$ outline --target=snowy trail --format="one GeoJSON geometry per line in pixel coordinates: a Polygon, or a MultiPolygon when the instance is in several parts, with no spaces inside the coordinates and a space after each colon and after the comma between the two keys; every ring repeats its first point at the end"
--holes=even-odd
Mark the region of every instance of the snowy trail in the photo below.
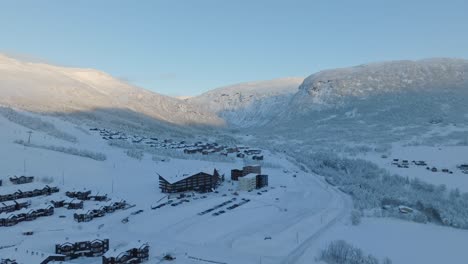
{"type": "Polygon", "coordinates": [[[334,206],[338,206],[335,208],[330,208],[324,211],[330,211],[336,215],[324,225],[322,226],[310,236],[302,242],[301,241],[300,245],[286,256],[281,263],[287,264],[294,263],[299,263],[301,257],[313,244],[319,238],[328,230],[340,221],[346,217],[351,209],[351,203],[350,199],[343,194],[341,194],[336,190],[333,191],[337,193],[337,199],[333,201],[334,206]]]}
{"type": "MultiPolygon", "coordinates": [[[[332,218],[327,221],[321,225],[318,229],[311,234],[304,240],[280,262],[283,264],[300,263],[301,258],[308,249],[327,231],[349,215],[352,208],[352,203],[351,198],[334,187],[331,186],[323,180],[316,176],[311,178],[315,181],[315,183],[319,186],[329,194],[333,198],[327,205],[326,209],[321,211],[320,212],[321,221],[329,218],[326,216],[332,215],[332,218]]],[[[300,164],[304,167],[306,165],[300,164]]]]}

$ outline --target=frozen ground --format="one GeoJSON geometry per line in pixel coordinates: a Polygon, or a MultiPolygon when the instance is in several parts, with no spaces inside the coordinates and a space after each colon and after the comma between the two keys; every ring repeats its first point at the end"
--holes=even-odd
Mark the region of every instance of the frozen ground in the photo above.
{"type": "MultiPolygon", "coordinates": [[[[173,263],[207,263],[193,258],[224,263],[315,263],[318,252],[331,240],[343,239],[380,258],[389,257],[396,263],[464,263],[468,256],[463,247],[468,241],[468,232],[439,226],[419,224],[389,219],[365,218],[360,226],[352,226],[349,220],[352,203],[347,196],[324,183],[320,176],[302,171],[285,156],[266,152],[266,161],[276,166],[262,168],[269,176],[270,186],[263,192],[239,192],[238,196],[234,195],[236,184],[229,181],[230,169],[243,167],[242,160],[238,159],[233,163],[172,159],[156,161],[147,153],[141,161],[128,157],[123,149],[111,147],[97,135],[87,132],[88,128],[82,128],[54,118],[41,117],[55,125],[59,129],[77,137],[77,144],[56,139],[34,130],[30,141],[42,145],[54,145],[72,147],[106,154],[107,160],[100,161],[47,150],[25,147],[12,142],[18,139],[27,140],[29,130],[0,117],[1,163],[0,174],[6,186],[0,188],[6,190],[16,187],[8,185],[7,177],[13,175],[34,175],[38,179],[33,185],[46,185],[41,181],[53,177],[51,185],[60,187],[60,193],[47,197],[32,198],[34,207],[46,204],[52,199],[63,197],[65,191],[88,189],[95,192],[106,193],[113,199],[124,199],[136,207],[110,214],[87,223],[78,223],[73,220],[73,210],[57,208],[54,215],[0,229],[0,257],[16,257],[20,263],[35,264],[54,252],[55,243],[100,238],[110,238],[111,248],[126,249],[126,245],[135,242],[149,242],[151,249],[151,263],[157,263],[166,252],[178,257],[173,263]],[[219,189],[219,193],[209,193],[205,199],[200,193],[178,206],[167,206],[154,210],[150,208],[169,199],[159,191],[157,173],[164,174],[177,173],[180,168],[198,170],[206,168],[216,168],[228,179],[219,189]],[[251,201],[232,210],[221,208],[227,212],[216,217],[211,214],[197,215],[203,211],[233,198],[251,201]],[[25,231],[34,231],[34,236],[23,236],[25,231]],[[143,213],[136,215],[130,214],[141,209],[143,213]],[[121,223],[128,216],[129,223],[121,223]]],[[[400,174],[418,177],[433,177],[423,179],[436,183],[463,188],[468,185],[463,174],[459,174],[454,167],[466,157],[466,149],[455,147],[438,148],[430,147],[400,147],[396,146],[387,160],[375,155],[364,157],[400,174]],[[390,164],[392,157],[413,160],[425,160],[434,166],[453,168],[454,174],[440,174],[428,172],[423,168],[398,169],[390,164]]],[[[69,263],[92,264],[100,263],[100,258],[74,260],[69,263]]],[[[100,206],[99,202],[86,201],[85,210],[100,206]]]]}
{"type": "Polygon", "coordinates": [[[369,154],[362,157],[373,162],[386,169],[392,173],[413,178],[418,178],[424,181],[435,184],[444,184],[450,188],[457,188],[464,192],[468,192],[468,174],[463,173],[456,166],[468,163],[468,146],[403,146],[395,144],[392,148],[391,153],[387,158],[382,158],[380,154],[369,154]],[[409,168],[400,168],[392,164],[393,159],[406,160],[410,162],[409,168]],[[411,164],[411,160],[421,161],[425,161],[428,165],[426,166],[418,166],[411,164]],[[435,167],[439,170],[435,172],[427,170],[427,166],[435,167]],[[453,172],[452,174],[442,172],[442,169],[447,169],[453,172]]]}
{"type": "MultiPolygon", "coordinates": [[[[227,180],[220,188],[218,193],[207,194],[207,199],[197,195],[188,202],[175,207],[168,206],[152,211],[150,207],[168,199],[158,189],[157,172],[162,174],[177,173],[178,168],[193,168],[193,172],[206,167],[216,168],[229,179],[231,169],[243,167],[242,160],[235,163],[226,163],[171,159],[164,161],[153,161],[151,155],[146,155],[141,161],[127,157],[122,149],[110,147],[101,138],[60,120],[49,118],[43,119],[54,123],[56,127],[77,137],[78,143],[61,141],[34,130],[30,141],[42,145],[55,145],[71,147],[102,153],[107,156],[107,161],[99,161],[52,151],[26,147],[12,142],[17,139],[27,140],[29,130],[0,117],[2,147],[0,151],[0,174],[7,185],[7,176],[27,174],[36,176],[39,186],[42,180],[52,177],[54,181],[48,184],[61,187],[61,192],[48,197],[31,198],[35,204],[42,204],[64,196],[64,191],[88,189],[106,194],[115,199],[124,199],[137,207],[124,211],[119,211],[87,223],[75,223],[72,210],[57,208],[53,216],[0,229],[0,247],[13,246],[0,251],[0,255],[15,257],[23,263],[34,263],[42,254],[31,256],[31,251],[47,254],[53,253],[55,243],[62,243],[66,241],[79,241],[86,238],[110,238],[111,247],[119,246],[124,250],[125,244],[137,241],[150,242],[152,260],[158,260],[165,253],[171,253],[178,257],[176,263],[193,263],[189,256],[228,263],[278,263],[285,258],[297,258],[307,249],[311,238],[316,239],[318,234],[332,227],[336,220],[344,218],[349,207],[349,200],[324,184],[315,176],[301,171],[284,157],[269,155],[265,158],[270,162],[276,164],[275,168],[263,168],[263,172],[270,176],[270,187],[259,195],[255,192],[240,192],[238,196],[232,194],[237,185],[227,180]],[[231,198],[251,200],[246,204],[231,211],[221,208],[228,212],[219,216],[208,214],[201,216],[197,214],[231,198]],[[22,236],[24,231],[34,231],[34,236],[22,236]],[[140,209],[145,212],[134,216],[129,213],[140,209]],[[129,216],[129,222],[125,224],[120,221],[129,216]]],[[[101,263],[98,259],[76,260],[70,263],[101,263]]],[[[99,206],[99,202],[85,202],[85,209],[91,209],[99,206]]],[[[8,190],[15,186],[2,186],[8,190]]],[[[28,185],[19,187],[27,189],[28,185]]]]}

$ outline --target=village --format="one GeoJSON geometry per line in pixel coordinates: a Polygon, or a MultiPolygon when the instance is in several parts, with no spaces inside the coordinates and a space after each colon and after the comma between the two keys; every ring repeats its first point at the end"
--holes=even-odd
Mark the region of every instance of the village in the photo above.
{"type": "MultiPolygon", "coordinates": [[[[14,226],[20,226],[25,222],[32,222],[40,218],[57,216],[62,219],[69,219],[79,223],[88,223],[100,218],[111,217],[118,211],[126,211],[138,206],[121,199],[115,199],[104,193],[94,192],[90,190],[70,190],[64,191],[59,187],[42,184],[33,176],[23,176],[10,176],[7,180],[2,179],[0,187],[0,228],[8,228],[14,226]]],[[[124,225],[131,223],[131,218],[148,210],[160,210],[167,205],[173,208],[182,204],[204,199],[212,195],[218,195],[226,200],[196,214],[202,216],[209,213],[214,217],[243,206],[252,200],[241,196],[242,192],[249,193],[258,189],[257,195],[268,192],[268,175],[262,173],[261,165],[249,165],[241,168],[232,168],[229,177],[219,172],[216,168],[204,168],[197,172],[190,169],[169,173],[165,171],[156,172],[158,179],[155,183],[160,191],[164,196],[155,204],[150,207],[133,211],[127,216],[119,220],[124,225]]],[[[136,241],[127,241],[132,245],[126,249],[112,250],[110,239],[97,237],[85,241],[80,241],[65,242],[55,241],[55,252],[28,251],[38,263],[42,264],[59,262],[63,263],[80,258],[101,259],[101,264],[113,264],[144,263],[150,259],[150,246],[148,242],[136,241]]],[[[13,246],[13,253],[7,259],[3,254],[0,260],[0,264],[18,264],[29,263],[22,260],[17,254],[19,249],[13,246]]],[[[22,236],[29,237],[35,235],[35,231],[23,231],[22,236]]],[[[175,257],[166,253],[162,258],[166,261],[173,261],[175,257]]]]}
{"type": "MultiPolygon", "coordinates": [[[[413,160],[410,162],[409,160],[394,158],[391,163],[391,165],[396,167],[399,168],[407,169],[413,166],[424,168],[428,171],[435,173],[440,172],[450,174],[455,173],[451,170],[447,168],[439,168],[435,166],[429,166],[427,162],[425,161],[417,161],[413,160]]],[[[460,172],[464,174],[468,174],[468,164],[461,164],[456,166],[456,167],[460,172]]],[[[387,157],[383,157],[381,158],[385,158],[387,157]]]]}
{"type": "Polygon", "coordinates": [[[190,143],[184,140],[178,141],[168,138],[163,139],[156,137],[149,137],[137,135],[128,135],[127,133],[104,128],[90,128],[90,131],[97,133],[103,140],[110,141],[123,141],[138,146],[143,146],[158,149],[168,149],[182,152],[185,154],[190,154],[213,155],[215,154],[225,156],[233,156],[242,159],[246,158],[256,161],[260,161],[264,159],[264,155],[262,155],[262,150],[258,149],[253,149],[246,146],[233,146],[221,145],[215,142],[205,142],[199,141],[192,143],[190,143]]]}

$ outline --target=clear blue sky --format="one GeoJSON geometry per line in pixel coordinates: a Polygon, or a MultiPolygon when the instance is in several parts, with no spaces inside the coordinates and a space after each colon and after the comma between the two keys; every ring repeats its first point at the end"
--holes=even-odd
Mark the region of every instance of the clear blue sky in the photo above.
{"type": "Polygon", "coordinates": [[[25,55],[40,58],[55,64],[99,69],[142,87],[158,92],[171,95],[194,95],[213,88],[239,82],[291,76],[305,76],[323,69],[348,66],[375,61],[402,59],[417,59],[431,57],[457,57],[468,58],[468,1],[422,1],[400,0],[337,1],[215,0],[169,0],[165,1],[145,0],[81,0],[77,1],[47,0],[14,1],[0,0],[0,52],[25,55]]]}

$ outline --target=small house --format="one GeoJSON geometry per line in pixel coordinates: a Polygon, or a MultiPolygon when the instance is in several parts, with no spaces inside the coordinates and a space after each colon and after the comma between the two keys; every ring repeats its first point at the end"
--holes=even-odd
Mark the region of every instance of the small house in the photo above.
{"type": "Polygon", "coordinates": [[[21,177],[13,176],[15,177],[10,177],[10,181],[11,183],[16,185],[29,183],[33,182],[34,178],[34,176],[19,176],[21,177]]]}

